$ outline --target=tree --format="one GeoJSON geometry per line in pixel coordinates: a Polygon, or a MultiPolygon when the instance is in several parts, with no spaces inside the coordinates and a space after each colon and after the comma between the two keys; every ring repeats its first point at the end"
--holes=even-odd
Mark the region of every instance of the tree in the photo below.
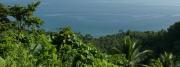
{"type": "Polygon", "coordinates": [[[127,36],[125,37],[124,37],[121,47],[119,50],[120,50],[120,53],[124,53],[125,54],[128,61],[128,64],[125,66],[130,67],[139,66],[143,65],[139,63],[142,61],[143,61],[143,58],[144,60],[147,56],[146,57],[147,54],[152,52],[153,51],[149,50],[140,51],[140,45],[137,45],[137,41],[134,40],[127,36]]]}
{"type": "Polygon", "coordinates": [[[0,30],[5,30],[12,27],[13,25],[13,28],[17,28],[19,30],[24,30],[30,27],[37,27],[43,23],[43,22],[40,18],[33,15],[34,12],[40,3],[40,1],[36,1],[38,2],[34,2],[26,6],[18,5],[5,6],[2,4],[0,4],[0,26],[1,24],[0,30]],[[12,20],[12,18],[15,19],[16,20],[12,20]],[[11,18],[9,18],[10,16],[11,18]]]}
{"type": "Polygon", "coordinates": [[[9,14],[8,11],[9,13],[8,7],[0,3],[0,33],[7,30],[13,26],[13,25],[10,20],[11,19],[8,19],[9,14]]]}
{"type": "Polygon", "coordinates": [[[171,50],[172,50],[175,55],[180,55],[180,49],[179,51],[180,45],[179,47],[180,41],[180,22],[176,22],[175,24],[171,25],[168,29],[167,39],[170,44],[170,46],[169,46],[171,50]]]}
{"type": "Polygon", "coordinates": [[[160,56],[160,59],[164,67],[175,67],[175,59],[173,58],[175,58],[172,53],[168,53],[166,52],[160,56]]]}
{"type": "Polygon", "coordinates": [[[76,36],[74,32],[73,33],[69,27],[67,28],[62,29],[59,33],[58,33],[53,36],[52,43],[56,46],[58,58],[60,58],[61,59],[63,64],[72,66],[80,66],[91,65],[95,64],[95,62],[94,64],[95,58],[100,58],[100,60],[102,56],[100,52],[94,47],[92,46],[94,45],[88,44],[83,43],[83,42],[80,38],[76,36]]]}
{"type": "Polygon", "coordinates": [[[165,53],[160,55],[160,58],[156,59],[158,60],[153,60],[153,63],[150,64],[150,66],[155,67],[177,67],[176,61],[175,58],[172,53],[165,52],[165,53]]]}
{"type": "Polygon", "coordinates": [[[176,23],[172,25],[167,29],[168,31],[168,35],[171,41],[178,40],[180,40],[179,37],[180,39],[180,22],[176,22],[176,23]]]}

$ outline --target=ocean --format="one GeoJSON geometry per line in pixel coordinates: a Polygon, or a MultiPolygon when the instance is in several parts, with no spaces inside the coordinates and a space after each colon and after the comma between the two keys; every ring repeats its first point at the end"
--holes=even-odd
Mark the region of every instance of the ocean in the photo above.
{"type": "MultiPolygon", "coordinates": [[[[91,34],[94,36],[100,36],[109,34],[118,33],[119,30],[124,30],[124,31],[128,30],[143,31],[157,31],[162,29],[166,29],[171,25],[180,20],[180,1],[176,0],[171,1],[169,0],[119,0],[42,0],[42,2],[35,13],[35,15],[36,15],[43,19],[45,23],[42,27],[43,28],[48,31],[58,31],[58,29],[64,27],[68,26],[72,27],[73,31],[78,32],[80,32],[84,34],[91,34]]],[[[25,4],[33,0],[3,0],[0,2],[9,4],[20,3],[25,4]]]]}

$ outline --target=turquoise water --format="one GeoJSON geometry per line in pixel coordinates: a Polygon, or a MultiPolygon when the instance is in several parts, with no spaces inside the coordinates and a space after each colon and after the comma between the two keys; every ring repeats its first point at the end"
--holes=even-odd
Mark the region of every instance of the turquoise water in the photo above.
{"type": "MultiPolygon", "coordinates": [[[[36,13],[36,15],[41,17],[45,22],[43,26],[46,30],[51,31],[57,31],[59,27],[70,26],[72,27],[74,31],[79,32],[91,34],[95,36],[110,34],[119,32],[117,31],[119,30],[128,30],[128,29],[140,31],[148,30],[152,30],[157,31],[157,30],[166,29],[167,27],[175,22],[180,20],[180,1],[176,0],[171,1],[169,0],[149,0],[151,1],[145,0],[43,0],[36,13]]],[[[2,1],[10,4],[15,3],[28,3],[26,2],[30,0],[3,0],[5,1],[2,1]]]]}

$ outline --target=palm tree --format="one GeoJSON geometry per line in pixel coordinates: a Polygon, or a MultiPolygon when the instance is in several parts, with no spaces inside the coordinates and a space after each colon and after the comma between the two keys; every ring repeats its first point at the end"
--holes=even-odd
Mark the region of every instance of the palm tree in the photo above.
{"type": "Polygon", "coordinates": [[[128,65],[127,63],[126,67],[132,67],[139,66],[143,65],[139,63],[142,61],[143,61],[143,58],[144,60],[147,56],[146,57],[147,54],[152,52],[153,51],[149,50],[140,51],[140,45],[137,44],[137,41],[132,39],[128,36],[127,36],[125,37],[124,37],[121,47],[120,51],[125,54],[126,54],[126,57],[128,61],[128,65]]]}
{"type": "Polygon", "coordinates": [[[165,52],[165,53],[160,56],[161,61],[164,67],[175,67],[175,61],[174,57],[172,53],[165,52]]]}
{"type": "Polygon", "coordinates": [[[178,67],[180,66],[176,65],[175,60],[175,58],[172,53],[165,52],[165,53],[160,55],[160,58],[156,59],[158,60],[153,60],[153,64],[152,62],[150,66],[153,67],[178,67]]]}

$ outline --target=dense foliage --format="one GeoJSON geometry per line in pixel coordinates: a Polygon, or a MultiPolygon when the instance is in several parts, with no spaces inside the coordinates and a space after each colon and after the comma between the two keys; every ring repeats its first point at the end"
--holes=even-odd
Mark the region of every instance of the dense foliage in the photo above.
{"type": "Polygon", "coordinates": [[[40,25],[44,22],[38,17],[33,14],[36,9],[40,3],[39,1],[32,3],[28,5],[5,5],[0,2],[0,67],[174,67],[178,66],[179,62],[178,60],[180,48],[178,44],[180,44],[179,34],[180,22],[178,22],[170,27],[167,31],[163,30],[158,32],[149,31],[143,32],[131,31],[123,32],[119,32],[118,34],[103,36],[104,37],[95,38],[90,35],[84,35],[78,34],[72,31],[70,27],[62,28],[57,32],[46,32],[40,29],[40,25]]]}

